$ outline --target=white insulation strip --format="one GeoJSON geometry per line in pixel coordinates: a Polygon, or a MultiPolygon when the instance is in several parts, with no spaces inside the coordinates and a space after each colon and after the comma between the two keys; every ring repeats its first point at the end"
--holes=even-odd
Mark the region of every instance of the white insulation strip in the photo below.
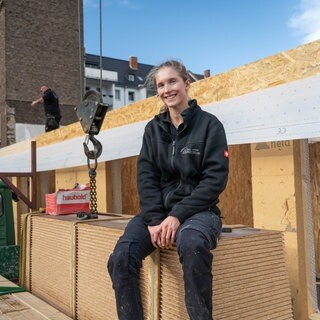
{"type": "MultiPolygon", "coordinates": [[[[320,74],[316,76],[267,89],[262,90],[203,106],[203,109],[216,115],[224,124],[229,145],[299,139],[314,139],[320,137],[320,74]]],[[[103,144],[103,151],[98,160],[100,162],[130,157],[138,154],[141,147],[143,131],[147,121],[143,121],[102,131],[95,137],[103,144]]],[[[37,171],[44,171],[86,165],[87,161],[83,149],[84,136],[42,147],[37,149],[37,171]]],[[[31,167],[30,151],[22,151],[6,155],[5,148],[0,151],[0,172],[29,172],[31,167]]]]}

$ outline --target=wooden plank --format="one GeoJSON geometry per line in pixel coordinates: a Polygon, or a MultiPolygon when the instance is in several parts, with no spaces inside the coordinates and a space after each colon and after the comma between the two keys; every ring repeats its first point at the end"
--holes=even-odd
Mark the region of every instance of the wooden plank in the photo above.
{"type": "MultiPolygon", "coordinates": [[[[106,162],[105,164],[106,178],[106,212],[117,212],[121,213],[121,210],[117,211],[118,210],[115,210],[114,204],[122,201],[118,201],[114,200],[114,192],[115,194],[114,187],[114,171],[116,170],[113,170],[112,162],[106,162]]],[[[96,196],[99,197],[99,194],[96,196]]]]}
{"type": "Polygon", "coordinates": [[[121,165],[121,182],[122,192],[121,190],[122,198],[122,213],[125,214],[135,215],[140,212],[140,207],[138,194],[137,187],[137,157],[129,157],[131,158],[122,159],[120,163],[121,165]]]}
{"type": "MultiPolygon", "coordinates": [[[[28,292],[23,292],[21,293],[17,293],[1,296],[0,297],[0,320],[46,320],[48,319],[53,320],[72,320],[68,317],[48,304],[28,292]]],[[[15,284],[0,276],[0,285],[5,286],[16,286],[15,284]]]]}
{"type": "Polygon", "coordinates": [[[227,186],[225,190],[220,197],[219,207],[224,218],[223,221],[224,224],[234,224],[241,223],[253,227],[253,208],[252,204],[253,198],[251,178],[252,174],[251,163],[251,154],[250,145],[244,144],[243,145],[229,146],[229,176],[227,186]],[[237,208],[235,211],[235,203],[237,208]]]}
{"type": "Polygon", "coordinates": [[[310,151],[310,172],[311,186],[312,208],[313,219],[314,231],[314,239],[315,255],[316,271],[317,279],[320,279],[320,248],[318,244],[320,241],[319,227],[320,203],[320,147],[320,143],[318,142],[309,145],[310,151]]]}
{"type": "Polygon", "coordinates": [[[297,303],[300,316],[304,319],[320,319],[320,316],[318,311],[317,292],[315,280],[315,258],[314,251],[311,200],[310,172],[309,165],[309,153],[308,142],[304,140],[294,142],[294,161],[295,185],[297,220],[298,252],[299,278],[300,284],[305,284],[300,286],[300,291],[297,297],[297,303]]]}

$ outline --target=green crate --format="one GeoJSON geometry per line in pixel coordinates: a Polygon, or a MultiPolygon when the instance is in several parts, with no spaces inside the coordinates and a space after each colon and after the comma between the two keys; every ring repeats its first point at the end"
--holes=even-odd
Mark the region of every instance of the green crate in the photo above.
{"type": "Polygon", "coordinates": [[[15,245],[15,240],[14,223],[12,203],[12,193],[11,191],[0,178],[0,246],[4,246],[15,245]]]}
{"type": "Polygon", "coordinates": [[[19,279],[19,257],[20,247],[17,245],[11,245],[9,246],[0,246],[0,275],[10,280],[15,280],[19,279]]]}

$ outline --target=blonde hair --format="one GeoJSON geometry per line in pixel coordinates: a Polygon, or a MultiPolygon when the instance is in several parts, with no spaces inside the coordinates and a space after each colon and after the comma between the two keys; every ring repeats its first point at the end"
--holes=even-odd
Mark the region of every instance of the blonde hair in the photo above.
{"type": "Polygon", "coordinates": [[[166,67],[169,67],[173,69],[179,74],[181,78],[185,81],[189,79],[189,75],[187,71],[185,66],[180,61],[174,60],[168,60],[154,67],[153,67],[149,73],[146,78],[146,85],[149,90],[157,91],[156,90],[156,76],[159,70],[166,67]]]}

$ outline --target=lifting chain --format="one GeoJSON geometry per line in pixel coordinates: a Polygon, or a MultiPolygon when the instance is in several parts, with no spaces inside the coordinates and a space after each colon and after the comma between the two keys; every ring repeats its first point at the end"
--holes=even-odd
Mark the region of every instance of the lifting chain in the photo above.
{"type": "Polygon", "coordinates": [[[84,150],[84,151],[87,157],[87,164],[89,172],[90,184],[90,217],[88,218],[97,218],[98,216],[97,205],[97,199],[96,176],[97,160],[100,155],[101,155],[102,151],[102,145],[93,135],[89,134],[87,135],[86,136],[84,144],[83,142],[84,150]],[[91,141],[94,147],[94,149],[90,151],[88,147],[89,140],[90,141],[91,141]],[[93,166],[90,162],[92,160],[94,160],[93,166]]]}
{"type": "Polygon", "coordinates": [[[98,213],[97,208],[97,200],[96,181],[96,170],[94,169],[89,168],[90,186],[90,210],[91,218],[96,218],[98,213]]]}

